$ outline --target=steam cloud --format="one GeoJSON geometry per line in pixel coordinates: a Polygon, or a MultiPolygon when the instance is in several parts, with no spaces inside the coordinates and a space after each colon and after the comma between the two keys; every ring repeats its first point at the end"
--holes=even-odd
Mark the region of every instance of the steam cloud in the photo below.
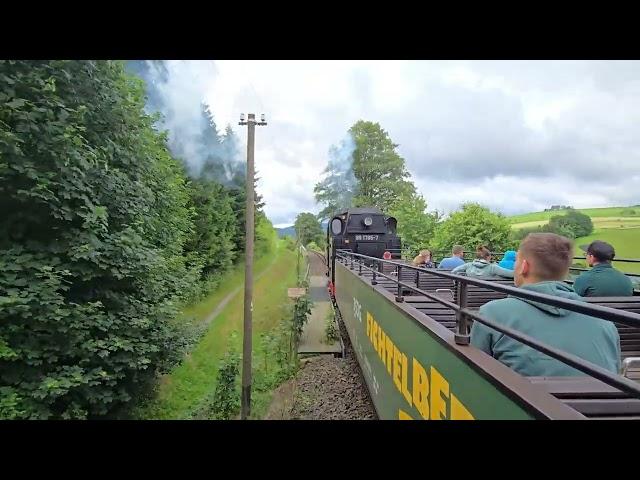
{"type": "Polygon", "coordinates": [[[229,183],[236,174],[244,175],[245,168],[237,138],[229,127],[225,133],[219,134],[210,109],[204,102],[211,80],[217,74],[213,61],[155,60],[129,62],[128,68],[146,80],[148,97],[147,110],[153,112],[157,111],[163,115],[157,127],[168,130],[168,145],[173,155],[184,161],[191,175],[198,176],[206,174],[225,184],[229,183]]]}

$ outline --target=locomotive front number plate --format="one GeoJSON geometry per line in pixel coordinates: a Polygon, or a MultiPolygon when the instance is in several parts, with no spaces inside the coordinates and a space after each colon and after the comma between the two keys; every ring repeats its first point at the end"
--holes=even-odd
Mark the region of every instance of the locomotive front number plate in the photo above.
{"type": "Polygon", "coordinates": [[[355,235],[355,240],[358,241],[376,241],[379,239],[379,235],[355,235]]]}

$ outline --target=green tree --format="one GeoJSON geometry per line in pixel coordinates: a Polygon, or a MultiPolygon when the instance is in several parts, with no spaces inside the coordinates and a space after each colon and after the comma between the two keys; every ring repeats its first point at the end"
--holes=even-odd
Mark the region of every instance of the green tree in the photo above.
{"type": "Polygon", "coordinates": [[[377,123],[360,120],[350,128],[349,132],[355,141],[355,149],[353,153],[353,170],[357,183],[357,193],[354,199],[354,206],[374,206],[386,211],[392,208],[397,200],[410,196],[416,191],[412,182],[407,179],[411,176],[406,168],[404,159],[395,151],[398,145],[393,143],[388,133],[377,123]]]}
{"type": "Polygon", "coordinates": [[[321,244],[324,237],[322,229],[317,217],[313,214],[308,212],[304,212],[297,215],[294,225],[297,237],[301,245],[305,246],[311,242],[315,242],[317,244],[321,244]]]}
{"type": "Polygon", "coordinates": [[[454,244],[464,245],[465,250],[474,250],[479,245],[485,245],[492,251],[500,252],[514,247],[516,243],[511,235],[511,226],[507,218],[499,213],[493,213],[488,209],[476,203],[468,203],[461,206],[461,210],[452,213],[448,219],[439,224],[436,228],[436,232],[433,244],[435,249],[447,251],[451,249],[454,244]]]}
{"type": "Polygon", "coordinates": [[[571,235],[571,238],[580,237],[590,235],[593,231],[593,224],[591,219],[588,215],[573,209],[569,209],[565,215],[557,216],[552,217],[548,223],[550,231],[560,234],[569,234],[565,236],[571,235]]]}
{"type": "Polygon", "coordinates": [[[195,213],[195,228],[193,234],[185,246],[186,253],[191,263],[200,270],[202,280],[215,274],[219,276],[230,267],[236,255],[234,247],[234,242],[237,232],[233,207],[233,200],[228,191],[217,182],[203,178],[193,179],[190,186],[190,204],[195,213]]]}
{"type": "Polygon", "coordinates": [[[527,227],[519,229],[514,231],[513,235],[515,239],[520,240],[524,239],[528,234],[533,233],[539,233],[543,231],[542,226],[534,226],[532,227],[527,227]]]}
{"type": "MultiPolygon", "coordinates": [[[[243,171],[242,185],[234,184],[228,191],[232,201],[232,205],[235,215],[236,234],[233,242],[235,251],[240,255],[245,252],[246,210],[246,191],[245,184],[246,178],[243,171]]],[[[265,204],[257,189],[257,181],[260,179],[256,176],[254,179],[254,206],[255,210],[254,219],[254,241],[258,238],[258,227],[262,222],[265,226],[266,216],[263,210],[265,204]]]]}
{"type": "Polygon", "coordinates": [[[548,232],[560,235],[573,239],[579,237],[590,235],[593,231],[593,224],[591,218],[583,213],[573,209],[569,209],[565,215],[557,215],[552,217],[547,224],[541,226],[524,228],[517,231],[514,235],[516,239],[522,239],[530,233],[543,232],[548,232]]]}
{"type": "Polygon", "coordinates": [[[270,254],[273,250],[278,238],[277,232],[270,221],[263,212],[256,212],[256,219],[255,244],[255,251],[257,257],[270,254]]]}
{"type": "Polygon", "coordinates": [[[221,150],[221,154],[225,171],[226,178],[231,185],[238,187],[244,187],[246,175],[246,166],[245,159],[243,155],[242,146],[238,137],[229,124],[225,127],[225,133],[220,137],[221,150]]]}
{"type": "Polygon", "coordinates": [[[329,152],[329,162],[324,172],[325,178],[315,185],[314,192],[316,201],[325,206],[318,216],[321,220],[353,206],[372,206],[387,211],[393,208],[396,202],[411,197],[415,192],[415,187],[409,179],[410,175],[406,168],[405,161],[396,151],[398,145],[393,143],[387,132],[377,123],[360,120],[349,129],[347,137],[339,146],[332,147],[329,152]]]}
{"type": "Polygon", "coordinates": [[[437,214],[427,212],[427,204],[421,194],[415,194],[410,196],[405,196],[395,203],[394,207],[389,213],[397,219],[398,223],[398,233],[401,237],[404,245],[414,250],[418,250],[431,244],[438,218],[437,214]]]}
{"type": "Polygon", "coordinates": [[[0,375],[1,415],[32,418],[86,418],[113,412],[136,396],[176,355],[176,335],[168,321],[176,313],[175,302],[190,289],[195,275],[185,266],[184,245],[194,229],[183,168],[168,154],[165,136],[152,129],[153,119],[144,113],[144,91],[142,81],[125,74],[122,62],[104,61],[0,61],[0,211],[0,375]]]}

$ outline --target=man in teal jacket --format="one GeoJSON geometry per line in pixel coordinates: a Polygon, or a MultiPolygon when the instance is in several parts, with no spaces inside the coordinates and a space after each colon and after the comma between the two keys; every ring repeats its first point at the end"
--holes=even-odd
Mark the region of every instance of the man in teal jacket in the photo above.
{"type": "Polygon", "coordinates": [[[612,296],[633,296],[633,285],[630,279],[621,272],[611,266],[611,261],[615,257],[615,252],[613,246],[603,241],[597,240],[588,245],[580,246],[581,249],[586,252],[586,259],[589,266],[593,267],[590,271],[584,272],[575,279],[574,286],[574,291],[579,295],[589,297],[612,296]]]}
{"type": "Polygon", "coordinates": [[[457,274],[465,273],[467,276],[484,277],[500,276],[502,277],[511,278],[515,277],[513,271],[501,267],[496,264],[490,263],[491,257],[490,251],[485,246],[479,246],[476,250],[476,259],[472,262],[461,265],[453,269],[450,273],[457,274]]]}
{"type": "MultiPolygon", "coordinates": [[[[530,300],[509,297],[504,299],[491,301],[480,308],[480,315],[501,325],[517,330],[546,344],[575,355],[615,373],[620,371],[621,356],[619,335],[615,325],[611,322],[530,300]]],[[[569,239],[550,233],[528,234],[521,243],[514,270],[516,287],[532,291],[574,300],[582,300],[563,280],[566,276],[573,257],[573,245],[569,239]]],[[[487,353],[524,376],[579,376],[583,373],[520,342],[475,321],[471,331],[471,344],[487,353]]]]}

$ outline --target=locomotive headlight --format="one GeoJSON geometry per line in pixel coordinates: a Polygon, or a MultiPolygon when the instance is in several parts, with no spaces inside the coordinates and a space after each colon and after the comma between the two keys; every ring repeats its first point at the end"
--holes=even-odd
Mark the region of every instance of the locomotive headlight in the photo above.
{"type": "Polygon", "coordinates": [[[364,221],[364,225],[368,227],[372,225],[373,221],[371,217],[365,217],[364,221]]]}

